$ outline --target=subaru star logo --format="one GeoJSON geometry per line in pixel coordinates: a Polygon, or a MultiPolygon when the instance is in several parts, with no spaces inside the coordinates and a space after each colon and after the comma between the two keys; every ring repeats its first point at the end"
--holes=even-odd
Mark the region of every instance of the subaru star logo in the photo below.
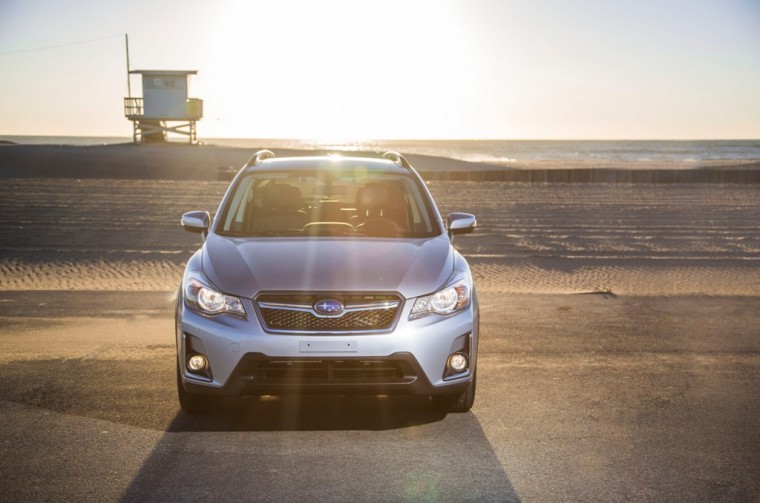
{"type": "Polygon", "coordinates": [[[325,299],[326,300],[321,300],[314,304],[315,311],[319,314],[326,315],[333,315],[333,316],[341,314],[343,312],[344,308],[343,304],[337,300],[325,299]]]}

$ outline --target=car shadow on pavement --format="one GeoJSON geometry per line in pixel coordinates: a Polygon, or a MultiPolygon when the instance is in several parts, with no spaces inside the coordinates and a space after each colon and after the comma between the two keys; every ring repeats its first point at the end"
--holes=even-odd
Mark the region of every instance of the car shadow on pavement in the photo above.
{"type": "Polygon", "coordinates": [[[139,467],[121,494],[122,501],[420,501],[519,501],[518,497],[478,420],[476,401],[475,413],[445,414],[434,409],[429,399],[414,397],[320,396],[286,396],[279,398],[248,398],[227,400],[219,413],[192,417],[179,410],[174,383],[173,355],[167,350],[154,358],[124,361],[87,359],[22,361],[0,365],[0,372],[6,384],[0,395],[0,399],[60,413],[113,423],[118,431],[133,431],[134,442],[111,446],[105,451],[129,458],[125,466],[139,467]]]}
{"type": "Polygon", "coordinates": [[[122,496],[123,501],[311,501],[520,501],[474,413],[446,414],[432,410],[428,400],[408,397],[381,399],[369,397],[316,397],[284,397],[277,400],[245,400],[226,404],[221,413],[193,417],[179,411],[122,496]]]}
{"type": "Polygon", "coordinates": [[[172,432],[199,431],[293,431],[370,430],[376,431],[418,426],[443,420],[447,414],[435,409],[428,398],[421,397],[347,396],[294,395],[271,397],[250,397],[227,399],[218,410],[202,415],[190,415],[180,411],[166,431],[172,432]]]}
{"type": "MultiPolygon", "coordinates": [[[[520,500],[474,413],[446,414],[435,410],[428,399],[416,397],[318,396],[289,396],[263,399],[249,398],[227,400],[218,413],[193,417],[179,410],[169,356],[140,361],[54,360],[0,364],[0,372],[6,383],[0,399],[50,411],[111,423],[114,429],[134,436],[134,441],[103,447],[117,457],[125,456],[125,473],[130,473],[121,495],[122,501],[404,501],[516,501],[520,500]]],[[[71,480],[73,495],[103,481],[71,480]]],[[[112,428],[105,423],[93,423],[96,432],[112,428]]],[[[85,442],[102,441],[89,436],[85,442]]]]}

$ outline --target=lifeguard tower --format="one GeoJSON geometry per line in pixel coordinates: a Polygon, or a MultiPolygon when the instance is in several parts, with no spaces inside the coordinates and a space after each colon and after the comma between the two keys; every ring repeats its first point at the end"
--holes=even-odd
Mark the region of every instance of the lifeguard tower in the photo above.
{"type": "Polygon", "coordinates": [[[191,144],[197,142],[196,123],[203,116],[203,100],[188,97],[188,82],[191,75],[197,74],[196,70],[133,70],[128,72],[130,77],[135,74],[142,75],[142,97],[125,97],[124,102],[125,116],[133,123],[133,142],[167,142],[169,132],[187,136],[191,144]]]}

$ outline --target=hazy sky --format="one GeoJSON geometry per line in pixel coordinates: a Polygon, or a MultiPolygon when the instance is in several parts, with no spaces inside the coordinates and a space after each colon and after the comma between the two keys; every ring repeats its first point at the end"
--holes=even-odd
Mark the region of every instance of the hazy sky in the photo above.
{"type": "MultiPolygon", "coordinates": [[[[198,124],[200,137],[316,138],[333,140],[375,138],[760,138],[760,0],[400,0],[306,1],[96,0],[0,0],[0,134],[130,136],[132,127],[123,115],[123,97],[127,95],[124,33],[129,33],[132,69],[196,69],[200,72],[191,82],[191,95],[204,100],[205,117],[198,124]]],[[[139,80],[134,78],[133,94],[140,95],[139,80]]]]}

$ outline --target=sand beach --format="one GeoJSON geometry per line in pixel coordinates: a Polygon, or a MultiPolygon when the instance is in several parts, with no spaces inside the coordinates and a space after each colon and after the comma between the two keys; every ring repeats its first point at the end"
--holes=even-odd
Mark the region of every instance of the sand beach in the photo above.
{"type": "MultiPolygon", "coordinates": [[[[457,240],[457,246],[470,259],[479,290],[508,293],[575,293],[608,292],[627,295],[725,295],[754,296],[760,294],[760,183],[705,183],[727,172],[727,168],[699,168],[680,175],[686,182],[674,183],[666,171],[656,183],[605,182],[601,172],[597,181],[536,182],[496,181],[486,173],[510,173],[503,168],[449,159],[412,155],[409,159],[427,180],[441,212],[466,211],[478,216],[479,232],[457,240]],[[481,180],[443,180],[441,174],[464,173],[481,180]]],[[[182,232],[178,224],[182,212],[199,209],[214,212],[229,182],[216,180],[216,167],[242,165],[255,149],[216,147],[119,145],[86,147],[9,145],[0,147],[0,167],[3,239],[0,248],[0,287],[4,290],[82,290],[171,291],[176,289],[184,262],[200,244],[196,236],[182,232]]],[[[755,179],[760,170],[745,166],[731,168],[730,173],[745,172],[745,180],[755,179]]],[[[549,178],[554,169],[528,170],[533,179],[549,178]]],[[[640,174],[617,170],[614,180],[630,180],[640,174]]],[[[571,180],[572,169],[557,175],[571,180]]]]}

